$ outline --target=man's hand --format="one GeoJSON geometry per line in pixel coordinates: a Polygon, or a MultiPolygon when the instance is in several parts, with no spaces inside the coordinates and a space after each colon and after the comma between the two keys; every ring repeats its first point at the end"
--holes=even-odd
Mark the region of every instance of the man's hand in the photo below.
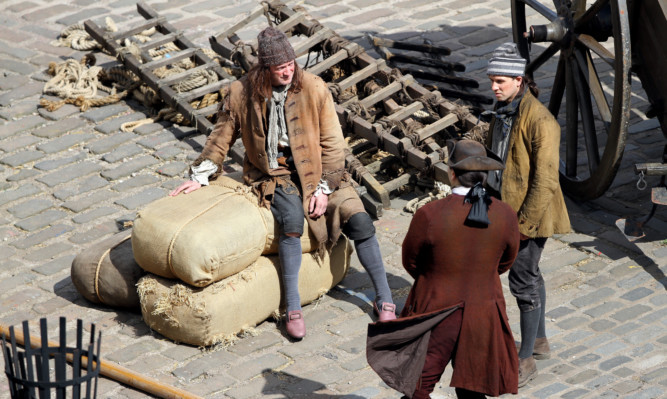
{"type": "Polygon", "coordinates": [[[328,203],[328,195],[321,193],[317,196],[311,197],[309,204],[309,218],[315,219],[323,215],[326,211],[328,203]]]}
{"type": "Polygon", "coordinates": [[[199,183],[194,181],[190,180],[186,181],[169,193],[170,196],[175,196],[182,192],[186,193],[187,194],[196,190],[202,187],[203,186],[199,183]]]}
{"type": "Polygon", "coordinates": [[[523,241],[529,239],[530,239],[530,237],[525,235],[521,233],[520,234],[520,240],[523,241]]]}

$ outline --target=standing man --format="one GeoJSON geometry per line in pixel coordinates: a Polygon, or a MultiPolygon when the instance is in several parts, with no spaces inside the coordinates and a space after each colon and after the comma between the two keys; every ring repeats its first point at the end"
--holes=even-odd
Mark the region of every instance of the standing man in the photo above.
{"type": "Polygon", "coordinates": [[[570,231],[570,222],[559,182],[559,158],[560,126],[549,111],[537,98],[537,87],[525,75],[526,60],[520,56],[515,43],[505,43],[495,50],[489,62],[487,73],[497,100],[486,143],[505,163],[505,169],[489,172],[488,185],[499,194],[502,201],[510,205],[518,215],[519,229],[521,241],[518,256],[509,273],[510,290],[515,297],[520,310],[521,345],[519,353],[519,387],[524,386],[537,375],[535,359],[549,358],[550,351],[545,329],[545,315],[546,293],[544,280],[539,268],[539,260],[547,238],[554,234],[562,234],[570,231]]]}
{"type": "Polygon", "coordinates": [[[240,135],[246,151],[243,168],[244,180],[259,197],[262,206],[270,208],[280,227],[279,253],[287,312],[286,331],[293,339],[302,339],[306,332],[298,288],[298,274],[301,264],[302,251],[300,238],[304,230],[304,213],[311,230],[320,244],[320,252],[336,243],[342,231],[354,242],[360,262],[368,273],[376,291],[374,308],[381,321],[397,318],[372,220],[365,210],[345,169],[344,150],[346,146],[331,95],[326,85],[319,77],[301,70],[295,61],[295,53],[285,34],[276,28],[268,27],[258,34],[258,63],[241,79],[232,83],[218,115],[216,126],[208,138],[202,153],[191,168],[191,180],[185,182],[169,194],[173,196],[194,191],[221,173],[223,162],[230,148],[240,135]]]}
{"type": "Polygon", "coordinates": [[[504,168],[498,158],[476,140],[447,141],[452,195],[425,205],[415,213],[402,246],[403,267],[415,279],[399,320],[368,325],[367,361],[387,384],[412,399],[428,399],[450,360],[453,367],[451,382],[459,399],[484,399],[486,395],[497,396],[507,393],[517,394],[518,368],[517,351],[506,313],[506,307],[500,276],[510,268],[516,257],[519,246],[519,232],[516,214],[511,207],[488,194],[484,187],[489,171],[504,168]]]}

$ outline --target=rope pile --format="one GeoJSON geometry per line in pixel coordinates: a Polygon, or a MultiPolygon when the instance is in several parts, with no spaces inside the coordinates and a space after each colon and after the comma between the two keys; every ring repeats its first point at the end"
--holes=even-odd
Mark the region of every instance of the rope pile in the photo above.
{"type": "Polygon", "coordinates": [[[444,198],[452,193],[451,187],[443,183],[436,181],[434,190],[426,194],[409,201],[404,208],[405,212],[414,213],[420,208],[430,202],[444,198]]]}
{"type": "MultiPolygon", "coordinates": [[[[50,63],[48,72],[53,78],[46,83],[42,93],[58,96],[63,100],[55,101],[44,98],[40,100],[40,105],[52,113],[66,104],[72,104],[85,111],[92,107],[107,105],[118,102],[130,95],[148,108],[159,109],[155,117],[123,124],[121,130],[130,131],[141,125],[162,120],[166,120],[183,125],[190,125],[190,120],[172,108],[164,106],[164,102],[154,90],[141,82],[139,78],[122,66],[113,66],[107,69],[95,65],[95,56],[87,55],[79,61],[69,59],[60,64],[50,63]]],[[[96,41],[86,32],[83,23],[78,23],[65,28],[54,45],[71,47],[77,50],[86,51],[102,49],[102,45],[96,41]]],[[[187,92],[218,81],[218,76],[214,71],[200,70],[171,86],[178,93],[187,92]]],[[[139,44],[149,41],[157,28],[151,28],[124,40],[122,44],[126,51],[141,60],[139,44]]],[[[169,65],[157,69],[152,72],[160,79],[186,71],[197,66],[189,57],[169,65]]],[[[171,42],[157,48],[147,50],[151,59],[143,62],[161,59],[174,52],[182,50],[175,43],[171,42]]],[[[221,93],[209,93],[199,100],[190,103],[194,109],[204,108],[219,102],[222,97],[221,93]]],[[[107,16],[105,31],[117,33],[118,29],[112,19],[107,16]]],[[[200,49],[210,58],[220,63],[220,59],[216,53],[209,49],[200,49]]],[[[238,75],[239,71],[225,64],[224,68],[232,75],[238,75]]]]}

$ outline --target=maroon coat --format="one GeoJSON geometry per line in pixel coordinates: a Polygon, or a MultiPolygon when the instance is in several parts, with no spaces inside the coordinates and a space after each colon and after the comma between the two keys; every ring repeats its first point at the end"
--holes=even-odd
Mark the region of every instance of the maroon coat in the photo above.
{"type": "Polygon", "coordinates": [[[400,317],[429,313],[463,303],[463,318],[456,352],[452,362],[454,366],[451,386],[496,396],[506,393],[518,393],[518,359],[515,344],[506,313],[506,307],[499,275],[507,271],[515,260],[519,246],[519,233],[516,213],[506,203],[493,199],[488,211],[490,225],[486,228],[469,227],[463,224],[472,206],[460,195],[453,194],[443,199],[428,204],[419,209],[414,216],[403,244],[403,265],[415,281],[400,317]]]}

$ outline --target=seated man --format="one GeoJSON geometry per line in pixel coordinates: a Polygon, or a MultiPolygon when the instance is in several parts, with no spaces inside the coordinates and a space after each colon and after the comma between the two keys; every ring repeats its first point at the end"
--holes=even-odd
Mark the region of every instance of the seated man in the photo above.
{"type": "Polygon", "coordinates": [[[243,168],[244,181],[258,194],[262,205],[271,209],[280,227],[279,250],[287,312],[286,332],[295,339],[301,339],[306,333],[298,289],[298,277],[302,252],[300,238],[304,231],[304,213],[309,227],[320,244],[320,251],[335,243],[343,231],[354,242],[360,262],[371,277],[376,293],[374,308],[381,320],[395,319],[395,310],[372,220],[365,211],[345,169],[344,151],[345,143],[332,98],[325,83],[318,77],[300,69],[295,60],[295,53],[285,34],[270,26],[258,34],[258,63],[241,79],[232,83],[218,115],[216,126],[208,138],[202,153],[191,168],[191,180],[185,182],[171,192],[172,196],[196,190],[221,173],[223,162],[230,148],[240,135],[246,150],[243,168]]]}

